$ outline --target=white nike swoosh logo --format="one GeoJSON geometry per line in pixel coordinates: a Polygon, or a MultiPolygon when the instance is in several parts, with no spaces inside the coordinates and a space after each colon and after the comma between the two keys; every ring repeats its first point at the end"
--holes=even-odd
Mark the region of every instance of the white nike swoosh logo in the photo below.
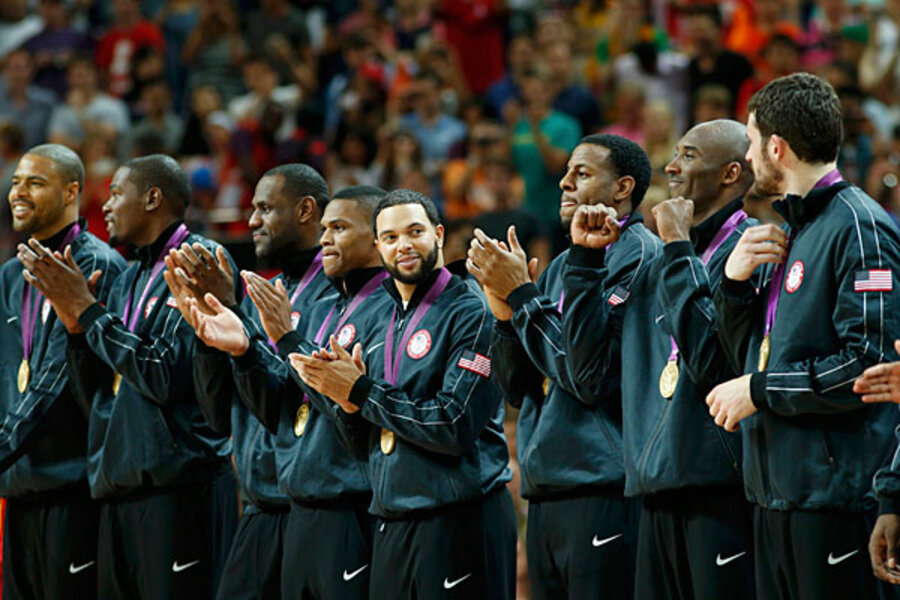
{"type": "Polygon", "coordinates": [[[470,573],[462,577],[451,582],[446,578],[443,583],[444,589],[448,590],[453,588],[473,575],[470,573]]]}
{"type": "Polygon", "coordinates": [[[854,555],[860,551],[858,549],[838,557],[834,557],[830,552],[827,560],[829,565],[835,565],[840,563],[854,555]]]}
{"type": "Polygon", "coordinates": [[[717,554],[716,561],[716,566],[723,566],[745,555],[746,551],[739,553],[723,559],[720,554],[717,554]]]}
{"type": "Polygon", "coordinates": [[[69,568],[69,574],[76,574],[82,571],[95,564],[95,561],[90,561],[90,562],[80,565],[76,567],[74,563],[70,563],[69,568]]]}
{"type": "Polygon", "coordinates": [[[199,560],[197,560],[181,565],[180,566],[176,560],[172,566],[172,571],[176,573],[183,571],[199,563],[199,560]]]}
{"type": "Polygon", "coordinates": [[[350,581],[370,565],[366,564],[349,574],[345,569],[343,575],[343,581],[350,581]]]}
{"type": "Polygon", "coordinates": [[[602,540],[598,540],[597,536],[595,535],[592,540],[592,547],[599,547],[608,543],[618,538],[623,536],[623,533],[621,533],[616,535],[606,538],[602,540]]]}

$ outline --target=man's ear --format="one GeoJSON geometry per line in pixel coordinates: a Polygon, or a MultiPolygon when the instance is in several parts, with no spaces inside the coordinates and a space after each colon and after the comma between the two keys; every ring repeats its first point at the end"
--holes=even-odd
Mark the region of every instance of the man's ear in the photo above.
{"type": "Polygon", "coordinates": [[[729,186],[734,184],[741,178],[743,171],[741,164],[737,161],[733,161],[724,166],[724,172],[721,183],[724,186],[729,186]]]}
{"type": "Polygon", "coordinates": [[[315,198],[311,196],[305,196],[297,203],[295,215],[298,224],[303,225],[307,224],[311,220],[317,220],[317,206],[315,198]]]}
{"type": "Polygon", "coordinates": [[[437,239],[438,248],[441,249],[443,248],[445,236],[445,227],[441,224],[435,225],[435,232],[437,239]]]}
{"type": "Polygon", "coordinates": [[[71,181],[63,188],[63,194],[64,206],[78,205],[79,200],[80,188],[79,183],[75,181],[71,181]]]}
{"type": "Polygon", "coordinates": [[[630,200],[633,191],[635,186],[635,181],[633,177],[629,176],[623,176],[616,180],[615,185],[616,187],[613,196],[613,200],[614,204],[617,209],[625,202],[630,200]]]}
{"type": "Polygon", "coordinates": [[[144,203],[146,212],[152,212],[160,208],[163,203],[163,196],[161,190],[157,187],[151,187],[145,194],[145,198],[144,203]]]}

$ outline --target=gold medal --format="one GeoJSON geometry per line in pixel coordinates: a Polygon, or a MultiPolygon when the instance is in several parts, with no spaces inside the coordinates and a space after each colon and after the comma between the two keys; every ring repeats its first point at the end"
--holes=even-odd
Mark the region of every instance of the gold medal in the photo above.
{"type": "Polygon", "coordinates": [[[759,352],[758,371],[765,371],[767,367],[771,348],[770,339],[769,335],[766,335],[761,343],[759,352]]]}
{"type": "Polygon", "coordinates": [[[659,389],[661,396],[665,399],[670,399],[674,394],[677,387],[679,376],[679,369],[677,364],[677,360],[669,360],[666,365],[661,374],[659,382],[659,389]]]}
{"type": "Polygon", "coordinates": [[[396,443],[394,433],[388,429],[382,428],[380,438],[380,446],[381,450],[385,455],[389,455],[394,451],[396,443]]]}
{"type": "Polygon", "coordinates": [[[118,395],[122,380],[122,376],[118,373],[115,372],[112,384],[112,391],[115,396],[118,395]]]}
{"type": "Polygon", "coordinates": [[[27,389],[31,374],[30,366],[27,358],[23,358],[18,370],[17,383],[18,391],[23,394],[27,389]]]}
{"type": "Polygon", "coordinates": [[[309,406],[307,403],[303,403],[297,410],[293,428],[294,434],[298,438],[302,436],[305,430],[310,414],[309,406]]]}
{"type": "Polygon", "coordinates": [[[543,392],[546,399],[549,393],[550,379],[545,377],[542,388],[543,388],[543,392]]]}

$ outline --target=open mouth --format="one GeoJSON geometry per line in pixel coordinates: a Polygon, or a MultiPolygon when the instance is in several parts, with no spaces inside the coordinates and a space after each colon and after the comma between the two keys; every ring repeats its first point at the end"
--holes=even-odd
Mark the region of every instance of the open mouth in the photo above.
{"type": "Polygon", "coordinates": [[[421,258],[417,255],[411,255],[409,256],[401,257],[397,262],[398,267],[401,267],[406,269],[410,269],[416,266],[420,262],[421,258]]]}
{"type": "Polygon", "coordinates": [[[11,203],[11,211],[14,217],[18,218],[22,218],[27,216],[34,211],[34,207],[31,203],[19,201],[11,203]]]}

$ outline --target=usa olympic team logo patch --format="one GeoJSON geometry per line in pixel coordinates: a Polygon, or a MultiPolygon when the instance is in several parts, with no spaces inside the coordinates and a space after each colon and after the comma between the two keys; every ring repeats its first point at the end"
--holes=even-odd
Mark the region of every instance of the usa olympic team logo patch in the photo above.
{"type": "Polygon", "coordinates": [[[300,313],[297,311],[293,311],[290,316],[291,324],[293,329],[296,329],[299,323],[300,317],[300,313]]]}
{"type": "Polygon", "coordinates": [[[355,326],[352,324],[345,324],[342,328],[338,334],[337,339],[338,344],[346,348],[352,343],[355,338],[356,330],[355,326]]]}
{"type": "Polygon", "coordinates": [[[419,359],[425,356],[430,350],[432,343],[430,334],[426,329],[422,329],[413,334],[408,343],[406,350],[409,357],[413,359],[419,359]]]}
{"type": "Polygon", "coordinates": [[[158,297],[155,296],[148,299],[144,309],[144,318],[147,319],[158,301],[158,297]]]}
{"type": "Polygon", "coordinates": [[[785,280],[785,288],[788,293],[793,293],[801,286],[804,276],[805,268],[802,260],[798,260],[792,264],[785,280]]]}
{"type": "Polygon", "coordinates": [[[42,324],[46,324],[51,309],[51,305],[48,299],[44,299],[41,309],[41,314],[42,324]]]}

